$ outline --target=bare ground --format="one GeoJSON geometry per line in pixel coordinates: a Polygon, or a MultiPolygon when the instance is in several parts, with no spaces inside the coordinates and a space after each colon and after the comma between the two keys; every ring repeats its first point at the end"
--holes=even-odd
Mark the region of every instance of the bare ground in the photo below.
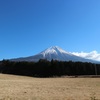
{"type": "Polygon", "coordinates": [[[100,100],[100,78],[70,78],[66,77],[58,78],[36,78],[21,76],[8,75],[0,74],[0,100],[100,100]]]}

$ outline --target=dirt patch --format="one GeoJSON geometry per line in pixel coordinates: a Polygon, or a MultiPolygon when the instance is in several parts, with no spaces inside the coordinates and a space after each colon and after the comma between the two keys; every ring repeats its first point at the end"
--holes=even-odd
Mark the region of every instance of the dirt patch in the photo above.
{"type": "Polygon", "coordinates": [[[95,97],[95,98],[100,100],[100,79],[98,78],[65,78],[66,77],[58,78],[36,78],[21,76],[8,75],[0,74],[0,100],[91,100],[91,98],[95,97]]]}

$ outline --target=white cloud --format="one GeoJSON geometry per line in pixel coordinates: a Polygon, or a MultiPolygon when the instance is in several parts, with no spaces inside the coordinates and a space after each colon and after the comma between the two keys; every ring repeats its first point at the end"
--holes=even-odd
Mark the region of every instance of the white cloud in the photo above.
{"type": "Polygon", "coordinates": [[[73,52],[71,53],[77,56],[83,57],[88,59],[92,59],[95,60],[100,61],[100,53],[99,53],[95,50],[93,51],[88,53],[86,52],[81,51],[83,52],[73,52]]]}

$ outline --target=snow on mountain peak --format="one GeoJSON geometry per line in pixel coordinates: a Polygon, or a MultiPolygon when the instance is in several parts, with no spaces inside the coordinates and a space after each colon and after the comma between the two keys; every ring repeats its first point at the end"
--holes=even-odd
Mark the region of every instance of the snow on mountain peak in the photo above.
{"type": "Polygon", "coordinates": [[[58,55],[60,53],[69,53],[65,51],[64,50],[57,46],[53,46],[41,52],[41,55],[42,53],[45,57],[46,54],[54,54],[58,55]]]}

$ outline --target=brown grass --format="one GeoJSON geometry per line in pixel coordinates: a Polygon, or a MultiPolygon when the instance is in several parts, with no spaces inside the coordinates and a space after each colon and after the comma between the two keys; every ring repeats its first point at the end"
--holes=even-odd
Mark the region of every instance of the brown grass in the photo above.
{"type": "Polygon", "coordinates": [[[98,78],[65,78],[67,77],[59,78],[36,78],[20,76],[8,75],[0,74],[0,100],[93,100],[93,98],[95,98],[94,100],[100,100],[100,79],[98,78]]]}

